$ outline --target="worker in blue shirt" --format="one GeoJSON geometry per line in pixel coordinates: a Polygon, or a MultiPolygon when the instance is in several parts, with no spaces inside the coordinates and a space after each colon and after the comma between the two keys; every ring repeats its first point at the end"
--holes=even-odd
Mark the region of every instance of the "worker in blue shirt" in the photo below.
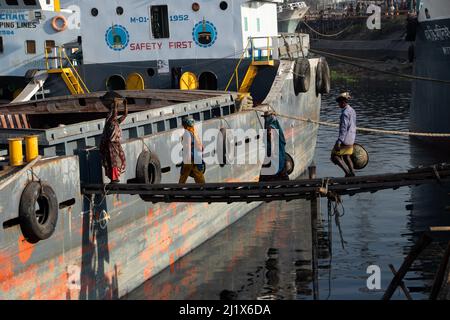
{"type": "Polygon", "coordinates": [[[346,177],[350,177],[355,176],[354,165],[351,157],[353,153],[353,146],[355,142],[356,134],[356,112],[348,103],[349,99],[351,98],[349,92],[341,93],[336,100],[342,110],[340,120],[339,135],[331,154],[331,161],[340,167],[344,172],[346,177]]]}

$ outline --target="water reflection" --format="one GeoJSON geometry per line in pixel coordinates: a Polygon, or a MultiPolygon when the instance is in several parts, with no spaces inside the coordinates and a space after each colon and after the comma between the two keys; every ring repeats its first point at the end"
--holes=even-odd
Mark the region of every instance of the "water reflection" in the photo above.
{"type": "MultiPolygon", "coordinates": [[[[450,213],[444,209],[450,205],[449,187],[425,186],[382,191],[372,194],[362,194],[344,198],[345,215],[340,219],[346,246],[344,251],[340,245],[338,232],[334,224],[330,235],[327,224],[326,201],[320,201],[321,213],[317,230],[317,251],[312,250],[312,240],[309,202],[297,201],[267,204],[258,208],[131,293],[127,298],[132,299],[369,299],[380,299],[384,292],[367,290],[366,284],[368,265],[379,265],[382,272],[382,287],[386,289],[393,276],[388,266],[392,264],[398,269],[420,233],[430,226],[450,225],[450,213]],[[332,257],[329,252],[328,243],[331,238],[333,245],[332,257]],[[314,251],[317,270],[311,268],[314,251]]],[[[354,97],[351,103],[358,114],[358,126],[398,130],[408,130],[409,124],[410,83],[402,81],[372,81],[360,78],[357,82],[335,82],[331,93],[323,98],[322,120],[337,122],[340,112],[334,101],[335,96],[342,91],[350,91],[354,97]]],[[[356,141],[365,146],[370,155],[370,164],[360,174],[366,174],[404,171],[414,166],[439,162],[450,162],[450,154],[430,148],[416,140],[401,136],[383,136],[372,134],[359,134],[356,141]]],[[[443,244],[435,243],[422,254],[404,280],[414,299],[426,299],[443,251],[443,244]]],[[[342,172],[329,162],[329,154],[337,135],[335,128],[321,127],[315,160],[318,176],[342,176],[342,172]]],[[[404,299],[404,295],[397,290],[392,299],[404,299]]]]}

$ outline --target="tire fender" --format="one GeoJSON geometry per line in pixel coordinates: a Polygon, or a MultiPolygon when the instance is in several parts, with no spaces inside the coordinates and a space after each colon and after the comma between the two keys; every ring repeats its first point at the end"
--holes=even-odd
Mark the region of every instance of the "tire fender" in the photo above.
{"type": "Polygon", "coordinates": [[[285,162],[286,168],[286,172],[289,176],[293,172],[295,168],[295,164],[294,160],[290,154],[289,153],[285,153],[286,158],[285,162]]]}
{"type": "Polygon", "coordinates": [[[316,69],[316,95],[323,94],[327,94],[330,92],[331,86],[331,78],[329,66],[325,58],[320,58],[316,69]]]}
{"type": "Polygon", "coordinates": [[[294,82],[294,90],[296,97],[299,93],[303,93],[308,91],[310,87],[311,71],[309,60],[304,58],[298,58],[295,63],[294,70],[293,78],[294,82]]]}
{"type": "Polygon", "coordinates": [[[55,231],[58,219],[58,203],[56,195],[53,189],[48,184],[33,181],[26,186],[21,196],[19,207],[19,219],[22,232],[25,238],[29,241],[33,243],[50,238],[55,231]],[[40,209],[36,210],[37,206],[40,209]]]}
{"type": "MultiPolygon", "coordinates": [[[[139,155],[136,167],[136,177],[137,183],[148,184],[159,184],[161,181],[161,164],[159,159],[155,153],[148,151],[144,151],[139,155]]],[[[140,195],[140,198],[145,201],[147,197],[144,195],[140,195]]]]}
{"type": "Polygon", "coordinates": [[[228,143],[226,129],[227,128],[221,128],[219,133],[217,136],[217,140],[216,150],[217,158],[221,167],[223,167],[227,164],[228,156],[227,154],[228,148],[227,149],[228,143]]]}

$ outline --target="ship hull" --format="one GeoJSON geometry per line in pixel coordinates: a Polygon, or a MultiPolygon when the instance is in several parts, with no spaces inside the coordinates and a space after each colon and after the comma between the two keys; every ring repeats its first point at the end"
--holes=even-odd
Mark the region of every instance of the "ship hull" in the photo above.
{"type": "MultiPolygon", "coordinates": [[[[33,168],[33,176],[38,177],[53,187],[61,204],[56,231],[50,239],[33,244],[24,239],[19,225],[14,223],[24,187],[31,180],[28,172],[19,174],[11,181],[0,180],[0,198],[9,200],[0,204],[0,213],[4,220],[4,227],[0,232],[0,299],[114,299],[122,297],[258,206],[261,203],[199,204],[153,204],[142,201],[139,196],[119,195],[89,198],[80,194],[82,182],[92,183],[107,182],[100,165],[98,149],[85,147],[77,150],[74,155],[53,158],[38,162],[33,168]]],[[[296,95],[294,91],[292,70],[294,66],[293,61],[281,61],[270,91],[263,101],[282,114],[300,116],[318,120],[320,113],[320,95],[316,94],[313,80],[310,91],[296,95]]],[[[157,154],[165,171],[162,183],[178,182],[179,170],[170,159],[173,130],[127,139],[123,144],[127,160],[127,170],[122,179],[125,183],[136,177],[135,169],[139,154],[147,148],[157,154]]],[[[311,123],[301,123],[280,117],[287,141],[286,149],[295,158],[295,169],[290,178],[298,176],[307,168],[314,156],[318,127],[311,123]]],[[[261,163],[241,165],[208,165],[205,175],[207,182],[257,181],[260,173],[261,163]]],[[[202,129],[234,128],[258,130],[262,128],[260,113],[242,111],[202,122],[202,129]]],[[[315,78],[317,59],[311,59],[311,80],[315,78]]],[[[255,154],[254,146],[250,143],[244,154],[249,157],[255,154]]],[[[70,131],[70,128],[63,128],[61,132],[70,131]]],[[[66,148],[72,144],[65,143],[66,148]]]]}
{"type": "MultiPolygon", "coordinates": [[[[446,18],[430,21],[421,21],[418,26],[415,47],[415,57],[414,72],[415,76],[423,77],[441,80],[450,81],[450,36],[450,18],[446,18]]],[[[441,83],[432,81],[414,80],[412,91],[411,115],[410,126],[412,131],[421,132],[450,133],[450,88],[448,83],[441,83]]],[[[450,143],[450,138],[425,138],[430,141],[450,143]]]]}

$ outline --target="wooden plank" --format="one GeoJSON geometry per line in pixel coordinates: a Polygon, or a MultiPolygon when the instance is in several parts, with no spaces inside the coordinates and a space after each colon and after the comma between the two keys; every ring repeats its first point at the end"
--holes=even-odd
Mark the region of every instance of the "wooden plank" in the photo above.
{"type": "Polygon", "coordinates": [[[15,118],[17,128],[21,129],[23,128],[22,124],[20,120],[20,116],[17,114],[14,115],[14,120],[15,118]]]}
{"type": "Polygon", "coordinates": [[[432,242],[432,238],[425,233],[419,240],[415,246],[413,247],[408,255],[405,259],[402,265],[394,277],[386,290],[384,296],[383,294],[382,300],[390,300],[390,299],[400,283],[403,279],[412,264],[421,252],[432,242]]]}
{"type": "Polygon", "coordinates": [[[27,117],[25,114],[21,114],[22,119],[24,127],[27,129],[29,129],[30,128],[27,117]]]}
{"type": "Polygon", "coordinates": [[[0,119],[1,127],[3,128],[7,128],[7,124],[6,122],[5,115],[1,115],[0,113],[0,119]]]}
{"type": "Polygon", "coordinates": [[[448,242],[446,250],[443,257],[439,268],[434,280],[431,292],[429,298],[431,300],[436,300],[441,290],[443,283],[445,279],[445,275],[447,270],[450,257],[450,242],[448,242]]]}
{"type": "MultiPolygon", "coordinates": [[[[400,285],[401,288],[408,300],[413,300],[411,295],[404,282],[402,281],[401,280],[400,285]]],[[[389,267],[394,275],[395,276],[397,272],[392,264],[389,264],[389,267]]]]}
{"type": "Polygon", "coordinates": [[[9,123],[9,128],[15,128],[14,125],[14,123],[11,115],[7,115],[7,119],[9,123]]]}
{"type": "Polygon", "coordinates": [[[436,226],[434,227],[430,227],[430,231],[435,232],[445,232],[450,231],[450,226],[436,226]]]}

